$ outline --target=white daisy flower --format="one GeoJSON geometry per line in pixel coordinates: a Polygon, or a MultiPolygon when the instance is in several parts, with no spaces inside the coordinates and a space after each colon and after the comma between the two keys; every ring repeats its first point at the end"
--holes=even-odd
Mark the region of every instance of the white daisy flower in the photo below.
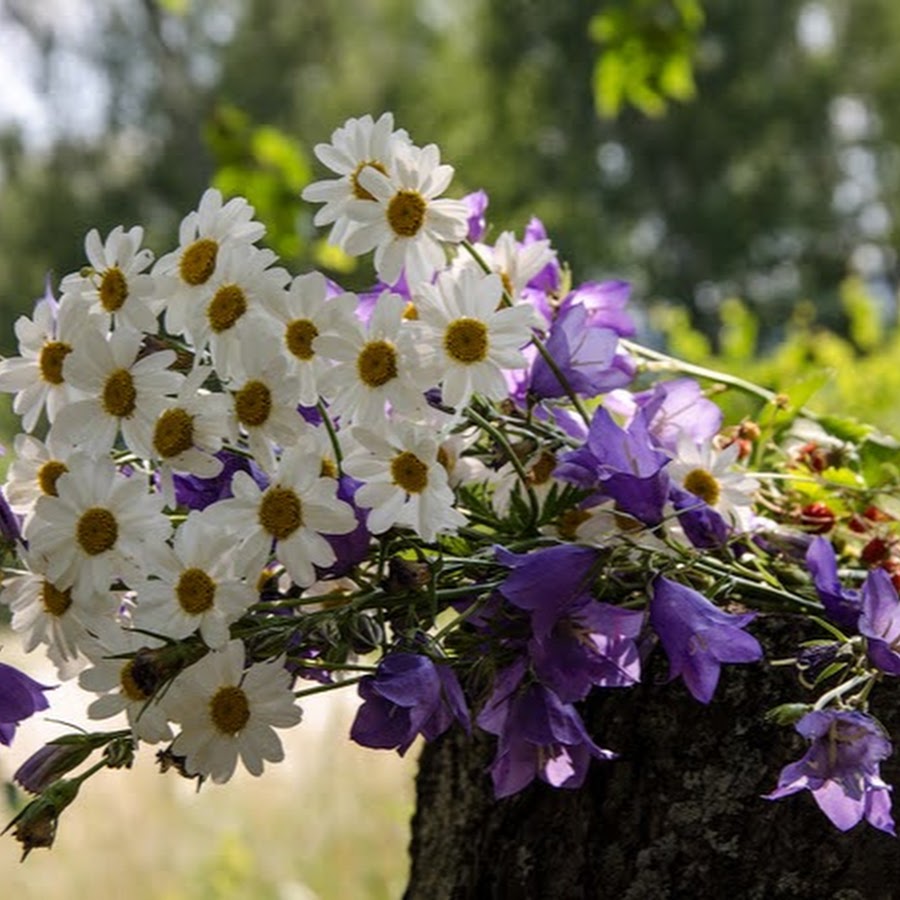
{"type": "Polygon", "coordinates": [[[127,583],[140,577],[139,561],[144,557],[146,545],[165,541],[171,529],[168,520],[161,512],[163,501],[162,495],[149,493],[146,479],[138,474],[127,477],[117,473],[114,463],[107,458],[91,459],[81,454],[74,454],[68,461],[69,470],[56,481],[57,496],[44,496],[38,500],[25,530],[30,552],[41,558],[46,577],[61,591],[71,587],[76,602],[89,602],[94,593],[107,593],[114,578],[122,577],[127,583]]]}
{"type": "Polygon", "coordinates": [[[222,472],[223,464],[214,454],[220,450],[228,429],[228,403],[224,396],[203,390],[202,385],[212,372],[208,367],[197,367],[184,379],[174,400],[159,413],[152,430],[152,444],[137,448],[138,454],[147,460],[156,460],[161,487],[168,506],[175,507],[173,472],[189,473],[204,478],[214,478],[222,472]]]}
{"type": "MultiPolygon", "coordinates": [[[[476,243],[474,249],[490,270],[500,276],[503,287],[514,303],[520,298],[529,281],[554,259],[556,253],[551,248],[549,240],[539,240],[526,244],[519,243],[512,232],[507,231],[500,234],[493,246],[476,243]]],[[[459,255],[454,262],[456,267],[474,268],[481,272],[481,266],[470,256],[459,255]]]]}
{"type": "Polygon", "coordinates": [[[735,465],[740,448],[736,441],[721,451],[716,450],[709,439],[698,446],[687,435],[681,435],[678,442],[678,455],[669,465],[667,469],[672,482],[698,497],[715,510],[728,522],[743,531],[749,529],[752,519],[754,498],[760,483],[735,465]]]}
{"type": "Polygon", "coordinates": [[[62,590],[46,578],[44,572],[45,562],[35,554],[22,550],[22,559],[30,571],[4,579],[0,601],[9,607],[11,614],[11,628],[21,637],[24,651],[28,654],[41,644],[46,645],[48,657],[57,668],[59,676],[64,679],[73,678],[87,663],[86,650],[95,646],[97,633],[115,620],[116,599],[111,592],[91,597],[88,603],[75,601],[70,587],[62,590]]]}
{"type": "Polygon", "coordinates": [[[187,318],[186,329],[198,355],[209,345],[213,364],[223,378],[239,377],[243,375],[241,349],[247,342],[263,342],[271,345],[278,340],[278,323],[268,310],[291,278],[284,268],[269,268],[276,258],[272,251],[245,244],[222,250],[215,273],[208,283],[209,297],[195,304],[187,318]]]}
{"type": "Polygon", "coordinates": [[[434,541],[440,531],[454,531],[466,523],[465,517],[454,508],[454,495],[449,486],[447,471],[441,463],[438,452],[441,436],[430,429],[415,426],[407,422],[401,422],[381,434],[362,427],[352,428],[352,434],[358,445],[344,459],[343,468],[346,473],[365,483],[356,492],[354,500],[358,506],[369,509],[367,527],[374,534],[381,534],[394,525],[409,526],[427,542],[434,541]]]}
{"type": "Polygon", "coordinates": [[[415,346],[415,325],[404,318],[407,302],[401,297],[385,290],[377,300],[367,325],[362,324],[355,314],[355,297],[349,296],[349,303],[341,302],[334,332],[321,335],[313,342],[316,351],[337,364],[322,375],[319,385],[320,393],[330,402],[329,415],[340,418],[343,427],[353,422],[371,425],[384,421],[386,403],[400,415],[414,414],[423,404],[423,376],[415,346]]]}
{"type": "Polygon", "coordinates": [[[524,501],[524,493],[529,487],[540,505],[546,500],[554,486],[561,487],[561,483],[553,478],[552,474],[558,464],[554,453],[546,449],[539,449],[521,462],[527,479],[527,487],[523,486],[521,478],[512,462],[506,462],[492,474],[489,480],[494,489],[492,497],[492,506],[498,516],[503,517],[508,514],[512,496],[517,492],[524,501]]]}
{"type": "Polygon", "coordinates": [[[49,438],[46,444],[30,434],[18,434],[13,441],[14,454],[7,473],[7,480],[3,487],[3,492],[10,507],[14,512],[27,518],[39,498],[46,495],[56,496],[56,481],[67,469],[66,459],[72,451],[72,447],[49,438]]]}
{"type": "Polygon", "coordinates": [[[409,147],[396,157],[394,173],[387,175],[368,165],[358,173],[358,181],[375,199],[375,204],[368,200],[352,200],[347,202],[347,216],[359,225],[344,238],[343,248],[353,256],[375,250],[374,264],[380,280],[388,284],[395,284],[404,270],[409,286],[429,280],[446,262],[442,242],[458,243],[466,236],[468,225],[468,208],[463,201],[436,198],[447,188],[453,175],[453,167],[441,164],[438,147],[432,144],[423,148],[409,147]]]}
{"type": "Polygon", "coordinates": [[[253,244],[263,236],[265,229],[261,223],[253,220],[254,210],[244,198],[233,198],[224,204],[220,191],[210,188],[202,196],[197,210],[190,213],[182,220],[179,231],[179,248],[158,259],[152,274],[158,279],[158,291],[165,299],[165,328],[168,333],[174,335],[184,334],[189,316],[196,306],[205,306],[212,294],[209,283],[217,270],[220,251],[225,248],[243,244],[253,244]]]}
{"type": "Polygon", "coordinates": [[[295,444],[308,426],[297,410],[297,380],[288,373],[288,363],[283,355],[269,356],[269,350],[264,344],[252,342],[244,348],[245,379],[233,382],[230,386],[232,401],[228,419],[231,441],[237,443],[241,433],[245,434],[248,447],[256,462],[269,473],[276,467],[273,446],[286,447],[295,444]]]}
{"type": "Polygon", "coordinates": [[[371,115],[350,119],[332,133],[331,142],[315,145],[314,152],[321,162],[338,175],[338,178],[318,181],[306,186],[301,195],[304,200],[325,205],[315,214],[314,224],[320,227],[334,222],[329,238],[333,245],[342,246],[347,233],[356,226],[347,213],[348,203],[352,200],[374,201],[374,196],[359,182],[359,173],[368,166],[386,175],[393,170],[396,152],[399,147],[411,145],[406,130],[394,130],[393,114],[384,112],[376,122],[371,115]]]}
{"type": "Polygon", "coordinates": [[[0,360],[0,391],[16,394],[12,410],[22,418],[22,427],[27,432],[33,431],[42,410],[46,407],[47,419],[52,423],[60,409],[73,400],[83,396],[64,376],[63,363],[86,330],[87,316],[83,307],[73,302],[57,303],[48,290],[46,296],[37,302],[32,319],[22,316],[18,318],[14,326],[19,345],[20,356],[0,360]]]}
{"type": "Polygon", "coordinates": [[[274,541],[274,555],[300,587],[307,587],[316,580],[315,567],[327,568],[337,560],[334,551],[323,535],[342,535],[354,530],[358,525],[352,506],[337,498],[337,480],[321,475],[321,458],[313,446],[305,441],[284,453],[268,487],[263,491],[246,472],[237,472],[232,481],[233,497],[210,505],[207,512],[230,531],[233,537],[233,553],[244,576],[254,581],[271,558],[274,541]]]}
{"type": "Polygon", "coordinates": [[[67,357],[63,366],[66,379],[82,392],[86,399],[73,402],[60,411],[51,429],[54,439],[69,442],[95,455],[107,453],[114,445],[120,431],[125,444],[138,455],[151,444],[155,422],[167,402],[165,396],[176,392],[183,381],[183,375],[168,369],[177,357],[174,351],[166,350],[141,356],[142,334],[126,329],[118,329],[106,340],[96,331],[86,332],[77,350],[67,357]]]}
{"type": "Polygon", "coordinates": [[[468,268],[456,273],[441,273],[435,285],[420,284],[416,300],[425,362],[443,382],[443,403],[462,409],[475,392],[492,399],[504,399],[509,392],[502,370],[523,368],[527,363],[520,349],[532,338],[533,310],[528,304],[498,308],[502,298],[501,280],[496,274],[482,275],[468,268]]]}
{"type": "Polygon", "coordinates": [[[145,332],[154,333],[158,330],[156,317],[159,304],[154,295],[155,287],[153,278],[148,274],[141,274],[153,263],[153,253],[148,249],[139,249],[143,238],[143,227],[136,226],[126,232],[122,226],[117,226],[109,234],[104,245],[97,230],[93,228],[85,237],[85,250],[90,266],[80,272],[67,275],[61,282],[62,295],[81,299],[87,303],[91,312],[101,316],[105,328],[110,328],[111,322],[145,332]]]}
{"type": "Polygon", "coordinates": [[[90,719],[103,719],[125,713],[130,728],[138,739],[153,743],[170,740],[173,734],[168,722],[168,713],[155,696],[159,686],[142,671],[142,655],[162,646],[162,641],[126,628],[116,627],[105,632],[94,652],[93,666],[81,672],[78,683],[85,690],[103,695],[90,704],[87,711],[90,719]]]}
{"type": "Polygon", "coordinates": [[[233,536],[208,517],[194,510],[176,531],[173,548],[163,545],[153,548],[150,566],[154,578],[136,586],[137,603],[133,616],[134,624],[138,628],[179,640],[187,637],[198,630],[207,646],[214,649],[222,648],[229,639],[229,625],[238,619],[259,598],[255,587],[240,580],[233,573],[233,536]]]}
{"type": "Polygon", "coordinates": [[[291,677],[283,665],[283,658],[251,665],[245,671],[245,651],[241,640],[232,640],[221,650],[211,652],[179,675],[164,699],[170,717],[182,727],[172,746],[172,752],[185,758],[186,772],[209,777],[214,783],[225,783],[232,776],[239,758],[250,773],[259,776],[263,771],[265,762],[277,762],[283,759],[283,747],[274,729],[291,727],[299,723],[303,715],[291,691],[291,677]]]}
{"type": "Polygon", "coordinates": [[[442,440],[438,449],[438,459],[448,473],[448,483],[452,488],[487,481],[494,472],[477,455],[467,454],[467,451],[475,446],[481,434],[478,428],[472,427],[451,434],[442,440]]]}
{"type": "Polygon", "coordinates": [[[343,294],[330,300],[327,299],[328,288],[326,278],[318,271],[295,277],[287,292],[281,292],[271,310],[273,317],[280,323],[282,339],[291,374],[296,376],[298,381],[297,401],[301,405],[311,407],[319,402],[318,381],[330,366],[330,362],[315,349],[313,343],[320,334],[335,330],[342,304],[342,298],[351,297],[355,309],[356,299],[352,294],[343,294]]]}

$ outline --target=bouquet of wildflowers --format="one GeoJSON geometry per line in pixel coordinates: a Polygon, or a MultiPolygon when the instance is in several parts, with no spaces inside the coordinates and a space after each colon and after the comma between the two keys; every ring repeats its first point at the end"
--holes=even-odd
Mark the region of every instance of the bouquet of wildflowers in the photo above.
{"type": "MultiPolygon", "coordinates": [[[[891,494],[896,446],[870,429],[821,418],[739,379],[682,364],[635,342],[624,281],[573,283],[537,219],[519,237],[486,229],[486,194],[445,199],[454,172],[433,144],[419,148],[387,115],[351,119],[315,150],[332,175],[304,190],[333,244],[352,256],[373,252],[376,286],[357,296],[316,272],[292,276],[260,242],[265,232],[247,201],[208,190],[181,223],[178,246],[155,260],[139,227],[86,235],[86,267],[67,276],[15,325],[20,355],[0,361],[0,390],[12,393],[22,425],[2,497],[6,571],[1,598],[27,651],[42,647],[63,679],[77,678],[97,722],[125,714],[113,730],[61,735],[26,761],[14,779],[35,797],[10,824],[25,850],[52,843],[58,817],[90,775],[103,768],[127,768],[141,744],[155,745],[161,768],[198,781],[227,782],[239,764],[257,776],[284,756],[278,730],[299,725],[303,696],[355,685],[361,700],[349,737],[364,746],[406,751],[419,735],[430,741],[452,726],[497,735],[490,775],[497,797],[511,796],[538,778],[558,788],[579,788],[593,758],[612,766],[617,752],[586,731],[578,707],[594,690],[625,689],[639,682],[649,654],[665,653],[670,671],[701,704],[713,701],[722,665],[766,663],[751,622],[771,609],[807,617],[819,635],[797,649],[798,691],[773,712],[810,742],[805,757],[785,767],[769,799],[808,789],[838,829],[866,821],[893,834],[889,787],[878,774],[891,742],[867,706],[873,685],[900,672],[900,564],[891,494]],[[726,424],[713,395],[737,389],[758,400],[758,416],[726,424]]],[[[0,663],[0,742],[10,743],[16,723],[48,705],[47,687],[0,663]]]]}

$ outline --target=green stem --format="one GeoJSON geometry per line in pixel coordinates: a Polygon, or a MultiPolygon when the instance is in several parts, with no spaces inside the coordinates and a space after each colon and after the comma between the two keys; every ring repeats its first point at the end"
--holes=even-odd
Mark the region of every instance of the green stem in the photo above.
{"type": "Polygon", "coordinates": [[[359,683],[365,675],[352,678],[329,684],[320,685],[315,687],[293,692],[296,699],[302,698],[338,689],[347,686],[359,683]]]}

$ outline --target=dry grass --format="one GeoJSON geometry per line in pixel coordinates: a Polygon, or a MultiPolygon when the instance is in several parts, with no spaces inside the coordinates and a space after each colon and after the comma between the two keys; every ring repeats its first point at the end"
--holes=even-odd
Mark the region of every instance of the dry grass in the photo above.
{"type": "MultiPolygon", "coordinates": [[[[287,759],[257,779],[242,772],[225,786],[206,785],[201,792],[175,774],[160,775],[153,762],[153,747],[144,747],[132,772],[103,772],[86,783],[76,803],[63,815],[54,849],[34,851],[23,865],[18,862],[19,846],[8,834],[0,839],[0,880],[3,895],[18,900],[73,898],[148,900],[242,900],[375,900],[399,897],[405,884],[409,822],[413,801],[414,760],[354,746],[346,737],[354,708],[350,690],[306,699],[303,723],[283,735],[287,759]]],[[[60,727],[41,720],[24,723],[11,750],[0,747],[0,780],[7,780],[18,763],[48,738],[62,733],[60,727]]],[[[53,694],[52,716],[84,724],[85,695],[68,683],[53,694]]],[[[37,654],[23,659],[16,654],[15,637],[4,638],[2,658],[52,683],[46,668],[36,672],[37,654]]]]}

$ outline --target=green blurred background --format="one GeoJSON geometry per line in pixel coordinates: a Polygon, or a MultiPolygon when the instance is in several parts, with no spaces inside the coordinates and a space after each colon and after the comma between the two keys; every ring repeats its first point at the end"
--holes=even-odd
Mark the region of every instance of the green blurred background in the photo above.
{"type": "MultiPolygon", "coordinates": [[[[208,185],[247,195],[270,230],[266,241],[295,273],[318,267],[349,288],[365,286],[371,269],[326,247],[299,195],[304,185],[324,175],[311,150],[349,117],[389,110],[418,144],[437,143],[457,172],[451,194],[487,189],[492,232],[522,230],[532,215],[540,216],[575,279],[628,278],[643,339],[702,365],[733,371],[824,412],[859,418],[900,434],[900,331],[897,326],[897,241],[900,224],[900,4],[891,0],[363,0],[0,0],[0,353],[14,354],[13,320],[31,309],[49,271],[56,280],[84,264],[83,238],[88,229],[141,224],[158,256],[175,244],[178,223],[208,185]]],[[[314,872],[312,895],[286,875],[288,888],[258,894],[260,858],[242,856],[267,818],[234,813],[235,821],[257,823],[201,850],[179,875],[193,871],[207,897],[219,870],[233,873],[222,897],[246,876],[254,896],[393,897],[402,883],[405,818],[412,804],[408,764],[386,788],[399,829],[392,845],[365,849],[354,835],[336,856],[313,852],[323,871],[347,872],[355,856],[365,863],[354,888],[314,872]],[[373,874],[364,866],[374,856],[395,857],[392,870],[373,874]]],[[[303,837],[289,821],[329,816],[329,802],[316,797],[279,808],[284,852],[303,837]]],[[[372,781],[364,764],[332,785],[358,798],[372,781]]],[[[172,816],[148,800],[127,840],[141,842],[143,823],[172,816]]],[[[245,791],[248,811],[276,800],[253,782],[245,791]]],[[[18,429],[2,397],[0,441],[8,445],[18,429]]],[[[195,896],[176,879],[145,896],[195,896]]],[[[363,822],[388,801],[373,799],[348,817],[363,822]]],[[[9,843],[0,859],[3,871],[16,852],[9,843]]],[[[77,841],[67,853],[80,860],[84,848],[77,841]]],[[[342,819],[337,834],[357,834],[342,819]]],[[[78,809],[63,826],[77,830],[78,809]]],[[[41,860],[49,874],[61,865],[41,860]]]]}
{"type": "Polygon", "coordinates": [[[900,6],[889,0],[572,0],[556,4],[529,0],[150,0],[5,0],[0,7],[0,317],[0,352],[13,352],[11,321],[39,296],[48,270],[58,277],[83,265],[82,235],[91,227],[142,224],[158,254],[171,247],[179,221],[209,183],[248,195],[269,228],[268,242],[296,272],[319,266],[350,288],[365,284],[367,270],[325,248],[299,195],[304,184],[323,175],[311,151],[348,117],[391,110],[417,143],[436,142],[456,169],[455,195],[485,187],[494,235],[540,216],[577,280],[614,276],[631,280],[645,339],[784,390],[811,370],[830,375],[812,405],[900,429],[900,414],[891,402],[900,373],[896,357],[897,212],[900,207],[900,117],[896,113],[900,66],[900,6]]]}

